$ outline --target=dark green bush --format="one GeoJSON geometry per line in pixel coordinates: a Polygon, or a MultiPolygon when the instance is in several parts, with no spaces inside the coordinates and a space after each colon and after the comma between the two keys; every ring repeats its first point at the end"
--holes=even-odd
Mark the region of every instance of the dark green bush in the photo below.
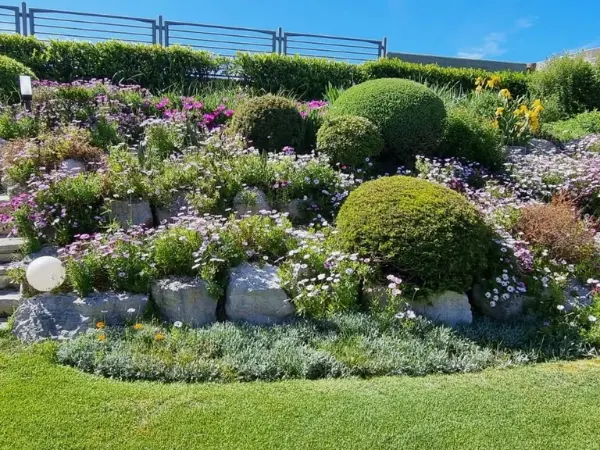
{"type": "Polygon", "coordinates": [[[303,130],[302,118],[295,103],[291,100],[284,97],[268,94],[264,96],[247,98],[237,109],[231,124],[231,130],[242,135],[247,140],[258,149],[266,151],[278,151],[287,146],[297,147],[302,138],[303,130]]]}
{"type": "Polygon", "coordinates": [[[391,156],[403,161],[409,161],[415,154],[430,154],[436,150],[444,130],[446,113],[442,100],[430,89],[414,81],[391,78],[366,81],[343,92],[331,108],[330,112],[331,116],[344,115],[358,115],[366,118],[379,127],[391,156]]]}
{"type": "Polygon", "coordinates": [[[288,56],[272,54],[252,54],[239,53],[234,60],[234,68],[242,77],[245,82],[257,90],[273,93],[278,93],[282,91],[306,99],[322,98],[329,84],[338,87],[349,87],[364,80],[360,66],[343,62],[339,62],[318,58],[311,58],[296,56],[288,56]]]}
{"type": "Polygon", "coordinates": [[[20,62],[30,68],[42,79],[47,79],[46,71],[48,61],[45,55],[47,48],[46,43],[34,37],[27,37],[16,34],[0,34],[0,54],[7,56],[20,62]]]}
{"type": "Polygon", "coordinates": [[[357,167],[365,164],[365,158],[371,158],[380,154],[384,146],[384,141],[378,128],[369,120],[365,118],[357,116],[338,116],[325,121],[317,133],[317,148],[319,152],[325,153],[331,157],[332,162],[357,167]]]}
{"type": "Polygon", "coordinates": [[[402,176],[393,176],[367,182],[351,193],[343,205],[337,219],[337,227],[343,245],[349,250],[379,262],[384,269],[403,274],[406,280],[436,290],[450,289],[465,292],[486,268],[488,250],[491,244],[491,234],[478,212],[462,195],[442,186],[421,179],[402,176]]]}
{"type": "Polygon", "coordinates": [[[224,59],[206,52],[180,46],[163,47],[158,45],[136,44],[113,41],[95,43],[68,41],[51,41],[44,43],[33,38],[8,35],[0,35],[0,53],[14,57],[22,62],[31,64],[39,78],[63,82],[70,82],[76,79],[107,78],[116,81],[133,82],[154,90],[165,89],[194,81],[205,81],[222,67],[224,59]]]}
{"type": "Polygon", "coordinates": [[[20,75],[28,75],[35,78],[33,71],[21,63],[13,59],[3,55],[0,55],[0,96],[1,98],[10,102],[18,102],[20,98],[18,80],[20,75]]]}
{"type": "Polygon", "coordinates": [[[500,88],[508,88],[512,94],[518,96],[527,94],[527,85],[528,75],[524,73],[507,71],[497,72],[490,72],[480,69],[443,67],[433,64],[421,64],[406,62],[396,58],[383,58],[376,61],[370,61],[360,65],[366,79],[393,78],[401,78],[410,79],[432,85],[456,87],[466,91],[474,90],[476,77],[489,78],[493,75],[497,75],[501,78],[500,88]]]}
{"type": "Polygon", "coordinates": [[[465,108],[454,108],[449,111],[444,135],[441,145],[441,150],[444,156],[462,157],[470,161],[477,162],[493,170],[501,169],[506,157],[501,144],[501,137],[497,129],[492,126],[492,122],[486,118],[478,117],[465,108]]]}
{"type": "Polygon", "coordinates": [[[556,142],[564,142],[575,139],[578,139],[593,133],[600,133],[600,111],[592,111],[579,114],[567,120],[560,121],[544,124],[542,124],[542,136],[556,142]]]}
{"type": "Polygon", "coordinates": [[[556,96],[563,114],[569,116],[588,110],[600,108],[600,69],[589,62],[580,57],[563,56],[549,61],[546,66],[535,71],[530,78],[529,88],[532,95],[543,99],[552,96],[556,96]]]}

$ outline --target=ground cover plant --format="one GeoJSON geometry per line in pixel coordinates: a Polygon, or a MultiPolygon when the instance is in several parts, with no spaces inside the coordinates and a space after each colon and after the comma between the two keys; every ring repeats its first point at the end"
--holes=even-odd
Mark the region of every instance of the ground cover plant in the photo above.
{"type": "Polygon", "coordinates": [[[218,449],[251,448],[340,448],[397,448],[399,441],[408,449],[444,448],[541,449],[552,447],[590,449],[597,443],[597,428],[588,418],[598,416],[598,366],[595,360],[550,363],[505,370],[487,370],[480,373],[415,377],[384,377],[371,379],[291,380],[272,383],[217,384],[166,384],[147,382],[126,383],[92,376],[56,364],[53,355],[53,342],[24,347],[3,335],[0,340],[0,420],[3,424],[1,448],[38,448],[57,449],[90,447],[131,449],[199,446],[218,449]],[[502,423],[502,427],[491,428],[480,425],[484,423],[502,423]],[[421,418],[416,427],[414,417],[421,418]]]}
{"type": "MultiPolygon", "coordinates": [[[[240,266],[271,267],[296,316],[289,324],[268,328],[221,323],[195,330],[178,321],[166,324],[157,309],[120,327],[107,326],[100,316],[88,332],[57,347],[56,360],[95,373],[116,378],[173,381],[266,380],[463,372],[595,354],[598,343],[600,176],[600,155],[594,148],[593,128],[585,126],[586,138],[556,146],[544,140],[546,90],[538,98],[518,89],[517,77],[483,74],[461,88],[386,77],[357,84],[328,84],[327,99],[299,100],[295,93],[273,93],[217,82],[213,89],[170,86],[167,92],[107,81],[37,82],[31,112],[16,104],[5,104],[0,113],[0,137],[6,140],[1,162],[4,187],[12,194],[1,220],[25,240],[26,253],[53,247],[66,268],[66,280],[59,290],[84,297],[110,291],[149,294],[156,279],[201,279],[218,306],[222,322],[232,272],[240,266]],[[435,295],[450,290],[462,297],[469,311],[504,310],[521,301],[520,313],[508,327],[476,317],[474,324],[454,331],[429,322],[414,313],[435,295]]],[[[312,64],[307,79],[335,66],[341,77],[353,77],[346,66],[325,62],[312,64]]],[[[399,71],[405,66],[383,62],[369,70],[399,71]]],[[[280,58],[271,56],[245,62],[278,65],[280,58]]],[[[575,120],[593,124],[593,112],[586,112],[575,120]]],[[[11,269],[15,280],[23,281],[24,267],[11,269]]],[[[52,47],[61,52],[74,51],[76,44],[52,47]]],[[[113,47],[89,47],[94,53],[113,47]]],[[[24,297],[37,294],[25,288],[24,297]]]]}

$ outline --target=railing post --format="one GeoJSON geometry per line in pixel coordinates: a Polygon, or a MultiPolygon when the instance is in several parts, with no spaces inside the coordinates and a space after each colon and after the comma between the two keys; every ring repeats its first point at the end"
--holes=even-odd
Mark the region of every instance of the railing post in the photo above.
{"type": "Polygon", "coordinates": [[[21,6],[21,10],[20,14],[17,14],[17,31],[18,33],[19,25],[19,15],[22,23],[21,32],[24,36],[28,36],[27,29],[27,10],[26,3],[22,2],[21,6]]]}
{"type": "Polygon", "coordinates": [[[279,41],[279,37],[281,30],[280,26],[274,34],[273,33],[272,49],[272,53],[278,53],[279,41]]]}
{"type": "Polygon", "coordinates": [[[384,37],[381,44],[380,49],[380,53],[379,57],[386,57],[387,55],[387,37],[384,37]]]}
{"type": "Polygon", "coordinates": [[[34,36],[35,34],[34,14],[32,11],[31,11],[29,11],[28,15],[27,13],[29,20],[29,35],[34,36]]]}
{"type": "Polygon", "coordinates": [[[167,23],[162,26],[163,32],[163,34],[164,46],[167,47],[169,46],[169,34],[168,23],[167,23]]]}
{"type": "Polygon", "coordinates": [[[287,36],[286,34],[282,32],[281,43],[282,47],[281,54],[286,55],[287,55],[287,36]]]}
{"type": "Polygon", "coordinates": [[[158,35],[159,45],[163,46],[163,16],[161,15],[159,15],[158,22],[158,35]]]}

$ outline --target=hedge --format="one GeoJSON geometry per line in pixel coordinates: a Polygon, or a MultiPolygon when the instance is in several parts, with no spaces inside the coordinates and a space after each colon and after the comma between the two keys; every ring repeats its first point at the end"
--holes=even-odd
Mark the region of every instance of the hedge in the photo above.
{"type": "MultiPolygon", "coordinates": [[[[477,69],[446,68],[435,65],[424,65],[406,62],[396,59],[382,59],[357,65],[344,62],[316,58],[270,54],[248,54],[240,53],[232,60],[182,46],[163,47],[158,45],[134,44],[112,41],[95,43],[66,41],[55,41],[43,42],[34,37],[2,34],[0,38],[0,53],[21,62],[32,69],[40,79],[68,82],[78,78],[108,78],[117,81],[134,82],[153,90],[160,90],[193,80],[203,81],[216,73],[238,77],[245,83],[259,91],[274,93],[286,93],[304,99],[321,98],[329,85],[345,88],[373,78],[406,78],[433,84],[456,85],[466,90],[472,90],[477,76],[490,77],[492,73],[477,69]]],[[[513,72],[499,72],[502,87],[507,87],[515,95],[526,94],[528,74],[513,72]]]]}
{"type": "Polygon", "coordinates": [[[500,87],[509,89],[512,94],[517,96],[527,94],[529,75],[523,72],[502,71],[493,73],[481,69],[465,68],[443,67],[433,64],[422,64],[406,62],[396,58],[371,61],[362,64],[361,68],[367,79],[392,78],[406,78],[422,83],[444,86],[455,86],[465,91],[469,91],[475,89],[475,81],[478,77],[489,78],[493,75],[497,75],[501,78],[500,87]]]}
{"type": "Polygon", "coordinates": [[[221,69],[226,59],[204,52],[181,46],[163,47],[158,45],[134,44],[112,41],[95,43],[67,41],[55,41],[43,42],[31,37],[24,37],[16,35],[0,35],[0,53],[22,62],[33,70],[39,78],[62,82],[69,82],[76,79],[105,78],[131,83],[136,83],[153,90],[164,89],[193,80],[204,81],[221,69]]]}
{"type": "Polygon", "coordinates": [[[322,98],[326,88],[330,84],[335,87],[347,88],[365,80],[364,73],[360,66],[347,63],[319,58],[270,54],[250,54],[238,53],[233,64],[235,70],[247,84],[256,89],[272,93],[284,92],[305,99],[322,98]]]}

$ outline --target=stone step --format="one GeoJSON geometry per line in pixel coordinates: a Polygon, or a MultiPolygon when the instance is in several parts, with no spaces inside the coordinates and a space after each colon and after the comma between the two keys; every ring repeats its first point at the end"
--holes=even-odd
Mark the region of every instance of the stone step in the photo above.
{"type": "Polygon", "coordinates": [[[11,264],[5,263],[7,264],[0,264],[0,290],[6,289],[9,288],[14,288],[18,289],[19,287],[18,283],[13,283],[8,276],[8,269],[10,268],[11,264]]]}
{"type": "Polygon", "coordinates": [[[11,210],[11,206],[7,204],[10,200],[8,194],[0,194],[0,214],[7,214],[12,211],[11,210]]]}
{"type": "Polygon", "coordinates": [[[21,295],[18,290],[13,291],[9,290],[0,291],[0,316],[8,316],[12,314],[17,307],[21,299],[21,295]]]}
{"type": "Polygon", "coordinates": [[[24,240],[20,238],[10,237],[0,237],[0,263],[5,263],[15,261],[18,257],[18,251],[20,247],[24,244],[24,240]]]}

